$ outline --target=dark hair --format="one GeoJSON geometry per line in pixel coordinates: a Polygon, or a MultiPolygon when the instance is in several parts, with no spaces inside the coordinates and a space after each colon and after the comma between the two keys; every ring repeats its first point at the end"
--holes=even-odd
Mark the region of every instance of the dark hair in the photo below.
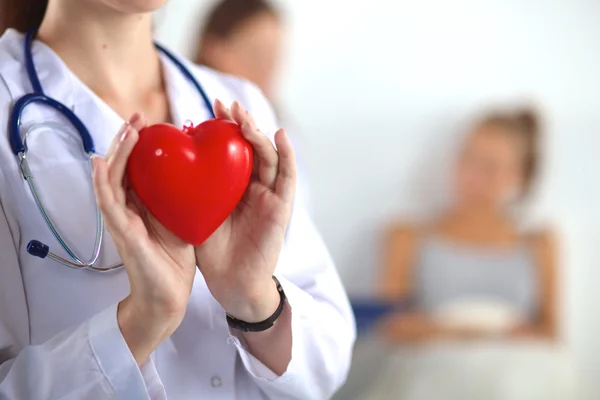
{"type": "Polygon", "coordinates": [[[48,4],[48,0],[0,0],[0,34],[4,33],[7,29],[12,28],[22,32],[26,32],[37,27],[42,23],[48,4]]]}
{"type": "Polygon", "coordinates": [[[244,23],[254,17],[263,13],[269,14],[276,18],[279,18],[279,11],[267,0],[222,0],[211,10],[206,18],[205,25],[200,36],[200,41],[195,60],[199,64],[206,64],[206,60],[203,60],[202,49],[207,38],[225,39],[229,37],[244,23]]]}
{"type": "Polygon", "coordinates": [[[529,193],[537,175],[540,163],[541,153],[541,135],[540,118],[535,110],[528,108],[524,108],[512,113],[504,112],[497,112],[488,114],[480,121],[480,125],[500,127],[512,134],[517,135],[523,140],[524,146],[523,165],[524,187],[524,194],[529,193]]]}

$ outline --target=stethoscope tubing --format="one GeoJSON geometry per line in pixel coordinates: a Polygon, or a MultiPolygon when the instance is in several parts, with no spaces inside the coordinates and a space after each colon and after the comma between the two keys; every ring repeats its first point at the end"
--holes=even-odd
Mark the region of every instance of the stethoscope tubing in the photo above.
{"type": "MultiPolygon", "coordinates": [[[[32,240],[28,243],[27,250],[29,254],[42,258],[49,258],[70,268],[102,272],[114,271],[123,268],[122,262],[100,267],[94,265],[98,260],[104,237],[104,221],[101,213],[96,203],[96,235],[94,249],[89,260],[85,261],[72,250],[46,211],[42,201],[27,159],[28,150],[27,145],[27,138],[34,128],[41,126],[53,126],[59,123],[49,123],[39,124],[29,129],[24,138],[21,137],[22,116],[26,107],[33,104],[39,104],[44,105],[55,110],[68,120],[78,133],[82,141],[82,146],[91,170],[91,157],[96,154],[93,138],[85,125],[68,107],[56,100],[45,95],[34,64],[32,50],[32,44],[37,30],[32,30],[26,34],[24,45],[24,53],[25,65],[33,92],[22,97],[14,105],[9,118],[9,139],[12,151],[17,156],[22,174],[31,192],[37,208],[54,237],[67,254],[70,260],[62,257],[50,251],[48,246],[36,240],[32,240]]],[[[215,118],[211,100],[201,85],[191,72],[176,56],[160,45],[155,44],[156,48],[174,64],[184,76],[197,90],[210,113],[211,118],[215,118]]]]}

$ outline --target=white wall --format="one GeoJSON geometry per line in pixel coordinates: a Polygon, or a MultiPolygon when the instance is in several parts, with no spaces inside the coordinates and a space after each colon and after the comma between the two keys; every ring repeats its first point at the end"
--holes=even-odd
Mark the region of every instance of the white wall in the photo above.
{"type": "MultiPolygon", "coordinates": [[[[542,104],[548,116],[550,165],[539,206],[545,213],[558,217],[567,229],[565,275],[569,336],[588,378],[600,375],[600,318],[596,305],[600,298],[600,265],[595,261],[600,259],[600,183],[596,176],[600,168],[600,3],[595,0],[483,0],[479,1],[333,0],[278,1],[287,9],[291,26],[290,55],[283,98],[298,123],[306,148],[316,209],[315,216],[350,293],[368,294],[376,259],[377,233],[382,221],[423,197],[423,189],[413,184],[423,180],[420,169],[437,170],[449,139],[454,139],[466,116],[491,102],[536,99],[542,104]]],[[[199,15],[212,1],[173,0],[159,16],[158,36],[173,48],[188,54],[199,22],[199,15]]],[[[600,395],[600,383],[595,382],[594,393],[600,395]]]]}

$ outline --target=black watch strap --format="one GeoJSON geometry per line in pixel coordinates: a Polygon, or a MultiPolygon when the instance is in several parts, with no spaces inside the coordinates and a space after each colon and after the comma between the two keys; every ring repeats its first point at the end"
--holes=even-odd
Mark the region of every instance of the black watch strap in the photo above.
{"type": "Polygon", "coordinates": [[[271,316],[263,321],[254,323],[249,323],[235,318],[228,314],[226,314],[226,319],[230,328],[246,332],[260,332],[265,331],[272,327],[281,314],[285,304],[286,296],[280,283],[277,278],[274,276],[272,277],[275,282],[278,293],[279,291],[280,299],[279,306],[271,316]]]}

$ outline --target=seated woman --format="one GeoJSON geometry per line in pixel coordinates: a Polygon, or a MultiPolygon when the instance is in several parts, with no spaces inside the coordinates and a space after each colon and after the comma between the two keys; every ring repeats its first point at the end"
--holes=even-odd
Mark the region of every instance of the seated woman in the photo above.
{"type": "Polygon", "coordinates": [[[516,113],[495,113],[484,116],[472,129],[465,143],[454,175],[452,204],[434,222],[405,226],[394,226],[388,231],[380,293],[387,300],[410,298],[414,305],[413,312],[390,316],[382,326],[385,336],[393,341],[412,342],[438,338],[470,338],[527,336],[543,339],[555,338],[557,327],[555,245],[549,232],[543,231],[527,234],[521,233],[519,221],[511,214],[511,206],[526,196],[531,189],[539,166],[539,125],[535,112],[524,110],[516,113]]]}
{"type": "Polygon", "coordinates": [[[548,231],[524,233],[513,208],[528,195],[538,171],[540,151],[539,124],[534,112],[524,110],[514,113],[492,113],[481,118],[468,134],[454,173],[452,202],[438,217],[426,223],[392,227],[387,234],[382,278],[378,293],[387,300],[409,302],[409,310],[389,316],[380,324],[381,332],[388,340],[384,342],[386,359],[365,399],[444,400],[529,400],[533,399],[556,400],[577,398],[570,358],[557,341],[557,304],[555,243],[548,231]],[[391,349],[389,344],[400,344],[391,349]]]}

